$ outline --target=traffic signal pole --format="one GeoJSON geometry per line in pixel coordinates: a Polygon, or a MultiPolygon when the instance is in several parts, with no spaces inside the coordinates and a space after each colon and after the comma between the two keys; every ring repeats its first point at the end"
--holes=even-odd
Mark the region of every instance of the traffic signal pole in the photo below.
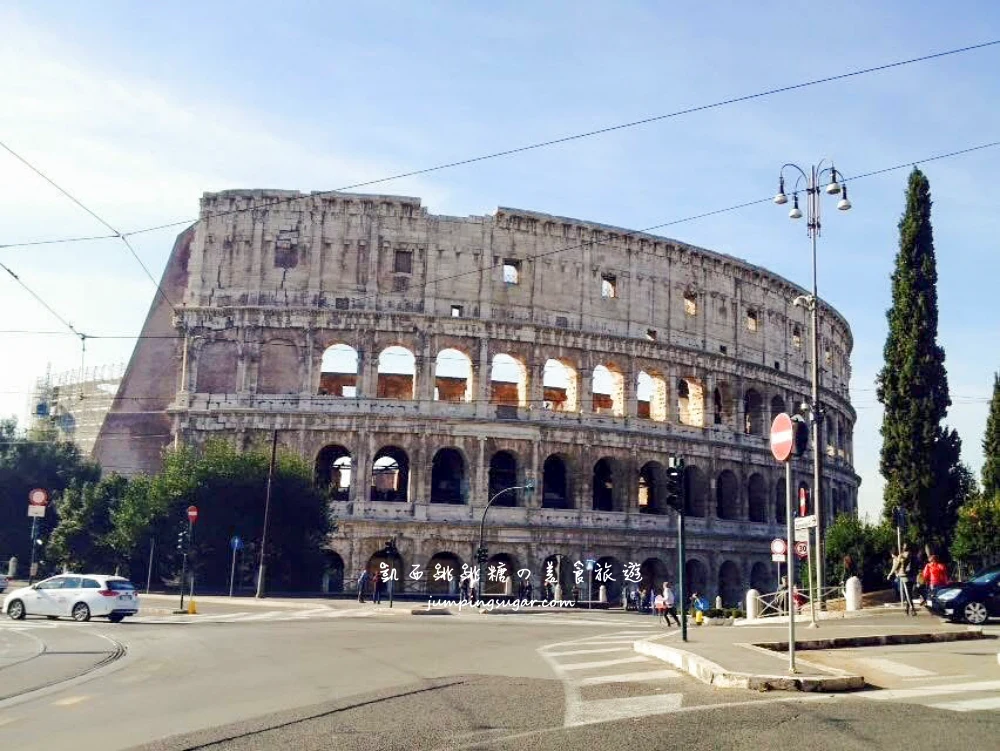
{"type": "Polygon", "coordinates": [[[678,527],[678,589],[676,602],[680,616],[682,640],[687,642],[687,628],[686,583],[685,579],[686,569],[686,550],[685,527],[686,499],[688,491],[683,458],[670,457],[667,478],[668,503],[676,510],[679,516],[678,527]]]}

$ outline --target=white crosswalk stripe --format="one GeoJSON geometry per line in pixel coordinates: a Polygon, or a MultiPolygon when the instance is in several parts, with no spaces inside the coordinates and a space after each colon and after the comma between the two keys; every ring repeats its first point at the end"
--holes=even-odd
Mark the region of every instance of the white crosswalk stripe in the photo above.
{"type": "Polygon", "coordinates": [[[248,623],[281,622],[344,618],[365,618],[376,615],[376,611],[353,609],[338,609],[325,607],[299,610],[284,609],[259,612],[243,612],[214,614],[209,612],[194,616],[181,615],[158,617],[138,617],[131,620],[134,624],[173,624],[186,625],[200,623],[248,623]]]}
{"type": "Polygon", "coordinates": [[[1000,679],[972,682],[928,685],[904,689],[889,689],[860,692],[854,695],[863,699],[882,702],[896,701],[919,704],[938,709],[963,712],[989,710],[1000,710],[1000,679]],[[987,695],[971,698],[957,698],[979,693],[987,695]]]}

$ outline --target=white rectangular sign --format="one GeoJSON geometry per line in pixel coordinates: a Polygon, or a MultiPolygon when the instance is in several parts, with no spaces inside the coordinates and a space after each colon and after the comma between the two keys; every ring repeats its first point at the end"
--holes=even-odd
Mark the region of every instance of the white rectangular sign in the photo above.
{"type": "Polygon", "coordinates": [[[794,521],[795,530],[815,528],[817,524],[816,516],[814,514],[796,518],[794,521]]]}
{"type": "Polygon", "coordinates": [[[772,554],[772,561],[781,563],[782,562],[786,562],[786,554],[772,554]]]}
{"type": "Polygon", "coordinates": [[[808,528],[803,529],[796,529],[794,533],[794,538],[795,542],[810,542],[810,532],[808,528]]]}
{"type": "Polygon", "coordinates": [[[43,505],[29,504],[28,509],[28,517],[44,517],[46,510],[47,506],[43,505]]]}

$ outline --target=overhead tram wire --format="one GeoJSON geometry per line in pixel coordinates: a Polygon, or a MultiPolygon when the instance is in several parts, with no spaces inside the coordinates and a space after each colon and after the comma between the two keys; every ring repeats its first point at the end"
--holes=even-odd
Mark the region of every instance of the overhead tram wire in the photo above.
{"type": "MultiPolygon", "coordinates": [[[[919,63],[988,48],[1000,45],[1000,39],[997,39],[847,72],[739,96],[600,128],[458,160],[366,181],[358,182],[332,189],[278,199],[266,204],[223,211],[210,214],[205,218],[213,218],[268,208],[306,198],[322,196],[380,184],[519,154],[671,119],[824,84],[849,79],[919,63]]],[[[73,200],[115,233],[114,237],[126,237],[181,226],[187,226],[200,221],[201,217],[162,224],[122,233],[116,230],[74,198],[73,200]]],[[[63,240],[44,241],[48,244],[62,242],[75,242],[90,238],[67,238],[63,240]]],[[[0,247],[9,248],[29,245],[35,243],[10,243],[0,247]]],[[[56,187],[55,183],[45,178],[56,187]]]]}
{"type": "MultiPolygon", "coordinates": [[[[163,290],[158,281],[154,278],[125,235],[84,204],[67,190],[53,180],[28,160],[16,152],[5,143],[0,140],[0,146],[70,200],[112,232],[113,236],[121,240],[171,309],[176,311],[176,307],[163,290]]],[[[50,241],[46,244],[54,244],[55,241],[50,241]]]]}

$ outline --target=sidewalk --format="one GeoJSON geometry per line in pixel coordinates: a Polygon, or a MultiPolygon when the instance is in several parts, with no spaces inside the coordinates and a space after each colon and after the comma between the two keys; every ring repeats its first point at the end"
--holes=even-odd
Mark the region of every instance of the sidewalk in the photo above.
{"type": "Polygon", "coordinates": [[[633,647],[637,653],[660,659],[710,685],[759,690],[784,690],[829,692],[855,690],[865,686],[864,677],[814,663],[809,660],[809,650],[905,643],[920,643],[985,638],[980,628],[943,623],[936,617],[924,614],[915,618],[902,616],[892,617],[880,613],[872,616],[822,622],[815,628],[809,628],[809,618],[796,618],[796,674],[789,674],[787,617],[782,624],[746,625],[741,627],[696,625],[689,619],[688,641],[684,643],[678,630],[634,642],[633,647]]]}

